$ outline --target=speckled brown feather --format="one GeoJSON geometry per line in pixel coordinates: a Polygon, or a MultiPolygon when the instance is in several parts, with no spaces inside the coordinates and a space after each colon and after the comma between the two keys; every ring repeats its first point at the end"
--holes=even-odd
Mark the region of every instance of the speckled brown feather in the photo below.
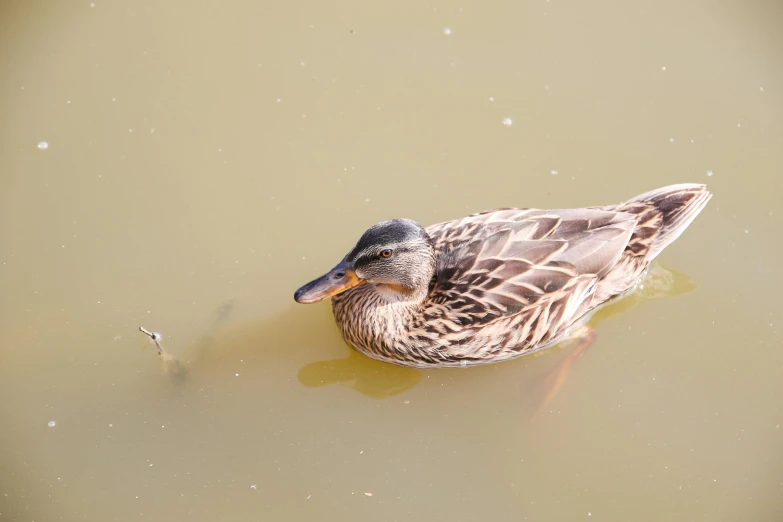
{"type": "Polygon", "coordinates": [[[369,356],[402,365],[422,367],[467,365],[499,361],[536,351],[566,338],[569,328],[586,314],[613,297],[631,290],[644,274],[651,260],[666,246],[676,239],[712,197],[703,185],[683,184],[650,191],[622,204],[596,208],[559,210],[507,209],[484,212],[454,221],[433,225],[425,229],[435,244],[435,275],[424,303],[414,306],[404,302],[390,303],[380,298],[373,285],[359,286],[333,298],[334,315],[347,342],[369,356]]]}

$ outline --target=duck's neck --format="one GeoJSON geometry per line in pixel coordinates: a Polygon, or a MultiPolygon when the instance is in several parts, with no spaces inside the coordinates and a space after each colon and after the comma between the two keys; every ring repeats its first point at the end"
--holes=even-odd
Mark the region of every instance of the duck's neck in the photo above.
{"type": "Polygon", "coordinates": [[[416,319],[420,315],[422,306],[427,297],[429,289],[428,284],[409,291],[387,285],[370,283],[353,289],[333,298],[333,309],[336,320],[346,341],[359,351],[374,357],[393,361],[407,358],[417,341],[410,336],[410,330],[416,319]]]}

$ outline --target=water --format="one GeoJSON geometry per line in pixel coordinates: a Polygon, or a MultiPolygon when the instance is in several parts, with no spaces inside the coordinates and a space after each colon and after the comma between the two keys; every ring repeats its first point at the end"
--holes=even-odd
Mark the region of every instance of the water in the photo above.
{"type": "Polygon", "coordinates": [[[565,520],[643,521],[740,520],[773,521],[783,519],[783,376],[780,177],[783,160],[783,9],[776,3],[505,2],[348,4],[235,4],[64,2],[5,2],[0,10],[0,139],[0,518],[4,520],[565,520]],[[511,206],[566,207],[614,203],[655,187],[685,181],[707,182],[716,196],[687,232],[662,257],[643,292],[602,311],[593,319],[599,337],[572,365],[564,384],[543,411],[538,411],[553,369],[570,354],[568,347],[488,367],[423,372],[379,363],[350,351],[341,341],[327,305],[295,306],[292,291],[337,263],[367,226],[391,217],[411,217],[426,225],[488,208],[511,206]],[[139,327],[162,334],[162,356],[139,327]]]}

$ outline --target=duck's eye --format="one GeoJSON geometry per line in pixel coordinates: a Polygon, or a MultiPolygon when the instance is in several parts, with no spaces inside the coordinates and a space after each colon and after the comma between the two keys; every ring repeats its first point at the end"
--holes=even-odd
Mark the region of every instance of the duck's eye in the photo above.
{"type": "Polygon", "coordinates": [[[381,252],[381,256],[384,258],[389,258],[392,256],[393,252],[391,249],[386,249],[382,251],[381,252]]]}

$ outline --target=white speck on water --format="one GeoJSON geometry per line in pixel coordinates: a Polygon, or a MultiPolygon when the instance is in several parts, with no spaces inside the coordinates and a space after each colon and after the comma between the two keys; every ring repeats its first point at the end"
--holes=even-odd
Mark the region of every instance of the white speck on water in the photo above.
{"type": "Polygon", "coordinates": [[[587,516],[590,517],[592,516],[591,512],[588,512],[587,516]]]}
{"type": "Polygon", "coordinates": [[[132,127],[130,130],[129,128],[129,133],[132,133],[133,131],[132,127]]]}
{"type": "Polygon", "coordinates": [[[708,177],[712,177],[713,175],[713,171],[709,170],[708,169],[707,174],[708,177]]]}
{"type": "Polygon", "coordinates": [[[359,453],[360,455],[363,454],[363,450],[362,449],[359,453]]]}
{"type": "Polygon", "coordinates": [[[452,34],[452,30],[449,28],[444,28],[443,31],[444,35],[448,35],[447,36],[452,34]]]}
{"type": "Polygon", "coordinates": [[[310,499],[312,495],[310,494],[309,494],[306,499],[309,500],[310,499]]]}
{"type": "Polygon", "coordinates": [[[512,126],[513,124],[513,122],[511,118],[509,117],[505,117],[502,121],[505,126],[512,126]]]}
{"type": "Polygon", "coordinates": [[[761,86],[759,87],[760,91],[760,92],[764,92],[764,90],[763,86],[761,86]]]}
{"type": "Polygon", "coordinates": [[[258,485],[254,484],[249,487],[253,490],[257,490],[257,486],[258,485]]]}
{"type": "Polygon", "coordinates": [[[405,399],[404,404],[410,404],[410,400],[406,400],[405,399]]]}
{"type": "Polygon", "coordinates": [[[744,232],[745,234],[749,234],[749,230],[747,229],[745,229],[744,232]]]}
{"type": "Polygon", "coordinates": [[[674,141],[675,141],[673,137],[671,138],[669,138],[670,143],[674,143],[674,141]]]}
{"type": "Polygon", "coordinates": [[[281,98],[277,98],[276,101],[277,103],[281,103],[282,99],[281,98]]]}
{"type": "Polygon", "coordinates": [[[116,102],[116,97],[113,97],[111,100],[112,102],[116,102]]]}
{"type": "Polygon", "coordinates": [[[494,100],[494,97],[489,97],[489,101],[492,102],[494,102],[495,98],[494,100]]]}
{"type": "Polygon", "coordinates": [[[307,115],[306,114],[302,114],[301,117],[302,119],[306,119],[307,117],[307,115]]]}
{"type": "Polygon", "coordinates": [[[154,134],[155,133],[155,129],[154,127],[150,129],[150,134],[154,134]]]}
{"type": "Polygon", "coordinates": [[[237,377],[240,375],[237,373],[235,373],[235,376],[237,377]]]}
{"type": "Polygon", "coordinates": [[[664,73],[667,69],[667,68],[665,65],[661,67],[661,69],[664,73]]]}
{"type": "Polygon", "coordinates": [[[153,467],[154,465],[155,464],[151,463],[150,462],[149,467],[153,467]]]}
{"type": "Polygon", "coordinates": [[[113,424],[111,422],[108,426],[111,428],[112,426],[113,428],[113,424]]]}
{"type": "Polygon", "coordinates": [[[739,129],[741,127],[741,123],[738,123],[737,126],[739,129]]]}
{"type": "Polygon", "coordinates": [[[300,66],[304,67],[306,64],[304,61],[301,61],[300,64],[300,66]]]}
{"type": "Polygon", "coordinates": [[[550,173],[552,175],[558,175],[558,171],[556,170],[551,170],[550,173]]]}
{"type": "Polygon", "coordinates": [[[93,2],[91,2],[90,5],[91,8],[94,8],[96,4],[93,2]]]}
{"type": "Polygon", "coordinates": [[[370,199],[369,198],[365,198],[365,202],[370,202],[370,199]]]}
{"type": "Polygon", "coordinates": [[[66,102],[67,104],[71,104],[71,100],[67,100],[66,102]]]}
{"type": "Polygon", "coordinates": [[[48,427],[52,428],[56,426],[56,422],[53,420],[51,420],[47,423],[48,427]]]}
{"type": "Polygon", "coordinates": [[[222,152],[222,148],[218,148],[217,150],[219,153],[222,152]]]}
{"type": "Polygon", "coordinates": [[[41,150],[45,150],[49,148],[49,143],[45,141],[41,141],[37,143],[37,148],[41,150]]]}

